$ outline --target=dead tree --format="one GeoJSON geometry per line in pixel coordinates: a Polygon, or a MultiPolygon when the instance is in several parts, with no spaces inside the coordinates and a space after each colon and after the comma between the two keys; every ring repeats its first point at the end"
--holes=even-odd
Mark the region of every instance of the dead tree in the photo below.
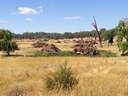
{"type": "MultiPolygon", "coordinates": [[[[92,25],[95,29],[96,31],[96,35],[98,35],[100,46],[100,47],[104,47],[102,45],[102,41],[100,33],[98,30],[97,23],[95,17],[93,15],[94,23],[92,23],[92,25]]],[[[96,36],[95,39],[96,41],[96,36]]]]}

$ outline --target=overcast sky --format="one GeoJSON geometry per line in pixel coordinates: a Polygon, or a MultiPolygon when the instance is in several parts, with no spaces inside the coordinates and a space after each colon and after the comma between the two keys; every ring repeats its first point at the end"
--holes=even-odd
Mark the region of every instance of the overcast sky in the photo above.
{"type": "Polygon", "coordinates": [[[128,0],[0,0],[0,28],[8,29],[16,33],[22,33],[27,31],[32,32],[42,31],[49,32],[76,32],[86,30],[93,30],[93,26],[92,28],[91,24],[93,21],[93,14],[96,17],[98,25],[99,28],[103,28],[110,29],[116,26],[119,20],[128,17],[128,10],[127,12],[128,6],[128,0]]]}

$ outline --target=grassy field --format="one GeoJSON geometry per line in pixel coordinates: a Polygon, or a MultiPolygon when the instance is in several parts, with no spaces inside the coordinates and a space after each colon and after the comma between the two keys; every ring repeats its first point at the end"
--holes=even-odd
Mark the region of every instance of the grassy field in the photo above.
{"type": "MultiPolygon", "coordinates": [[[[110,50],[118,54],[118,56],[116,57],[108,57],[110,58],[104,57],[25,57],[25,55],[29,55],[32,51],[36,50],[40,50],[41,49],[36,49],[31,47],[32,42],[18,42],[19,46],[21,50],[15,52],[14,55],[24,55],[22,56],[2,57],[0,57],[0,96],[128,96],[128,56],[122,57],[119,54],[118,49],[115,44],[109,47],[108,47],[104,45],[104,50],[110,50]],[[72,91],[68,93],[64,93],[63,91],[57,92],[48,92],[45,88],[44,81],[44,77],[45,77],[52,72],[53,72],[57,69],[58,65],[62,64],[66,61],[64,60],[68,61],[68,65],[71,66],[74,71],[78,76],[79,82],[77,87],[72,91]]],[[[75,44],[71,42],[68,43],[63,43],[55,44],[62,50],[73,50],[72,46],[75,44]]],[[[54,41],[50,41],[49,43],[54,43],[54,41]]]]}

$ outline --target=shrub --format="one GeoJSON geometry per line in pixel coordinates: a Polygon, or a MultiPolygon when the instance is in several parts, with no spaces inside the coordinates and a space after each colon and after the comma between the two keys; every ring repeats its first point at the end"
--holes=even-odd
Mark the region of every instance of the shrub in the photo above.
{"type": "Polygon", "coordinates": [[[122,55],[126,54],[125,53],[128,49],[128,42],[121,42],[119,45],[119,50],[122,51],[122,55]]]}
{"type": "Polygon", "coordinates": [[[47,89],[49,90],[53,90],[54,89],[59,91],[61,89],[64,91],[68,91],[73,89],[78,83],[78,78],[77,80],[76,74],[73,73],[71,69],[72,68],[67,66],[67,62],[66,62],[62,65],[60,65],[56,72],[51,75],[46,77],[45,80],[45,84],[47,89]]]}

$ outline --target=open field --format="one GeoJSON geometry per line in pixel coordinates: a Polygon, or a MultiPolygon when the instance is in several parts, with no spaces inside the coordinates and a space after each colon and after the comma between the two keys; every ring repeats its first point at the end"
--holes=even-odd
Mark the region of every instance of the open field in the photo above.
{"type": "Polygon", "coordinates": [[[0,43],[0,96],[128,96],[128,14],[126,11],[128,8],[128,0],[0,0],[0,43]]]}
{"type": "MultiPolygon", "coordinates": [[[[13,53],[10,54],[17,55],[21,55],[19,56],[23,55],[21,56],[32,55],[30,54],[37,50],[41,50],[41,48],[34,48],[30,45],[32,44],[35,43],[29,40],[21,40],[23,41],[18,41],[17,43],[20,49],[21,50],[16,51],[13,53]]],[[[52,44],[53,44],[57,46],[60,50],[65,51],[73,51],[74,49],[74,45],[78,43],[74,43],[73,40],[73,39],[64,39],[60,40],[62,42],[60,43],[56,43],[57,40],[50,40],[47,42],[45,43],[52,44]]],[[[119,51],[116,43],[115,43],[111,46],[108,47],[106,42],[103,42],[103,46],[105,47],[101,48],[100,49],[99,44],[97,45],[98,49],[103,50],[107,50],[111,51],[115,53],[119,56],[120,56],[120,52],[119,51]]],[[[0,52],[0,56],[1,55],[4,53],[0,52]]],[[[80,39],[75,39],[76,40],[82,40],[80,39]]],[[[115,38],[114,42],[116,40],[115,38]]],[[[86,38],[85,39],[86,41],[86,38]]]]}
{"type": "Polygon", "coordinates": [[[11,90],[17,87],[25,90],[26,90],[26,94],[29,94],[28,96],[62,96],[64,95],[62,93],[57,94],[57,93],[52,94],[48,93],[44,90],[45,88],[43,79],[49,72],[53,72],[57,68],[58,64],[63,64],[61,63],[68,59],[68,62],[76,72],[80,81],[77,88],[69,95],[74,96],[127,96],[128,94],[128,62],[128,58],[126,57],[101,58],[97,57],[96,58],[82,57],[47,57],[39,57],[35,58],[31,57],[12,57],[8,58],[0,58],[1,63],[0,64],[0,96],[6,96],[10,91],[11,90]],[[63,95],[60,95],[58,94],[62,94],[63,95]],[[30,94],[32,94],[34,95],[30,95],[30,94]],[[32,92],[37,92],[35,93],[32,92]]]}
{"type": "MultiPolygon", "coordinates": [[[[23,55],[18,57],[14,56],[10,57],[0,57],[0,96],[19,96],[21,95],[14,95],[14,93],[20,93],[18,94],[24,93],[21,96],[128,96],[128,57],[123,57],[119,56],[115,57],[108,57],[110,58],[104,57],[53,57],[27,57],[23,56],[29,54],[35,50],[41,50],[39,49],[35,49],[31,47],[32,42],[18,42],[19,46],[21,49],[12,54],[23,55]],[[79,83],[77,87],[71,92],[67,94],[61,92],[55,93],[57,92],[47,92],[45,89],[44,81],[44,77],[48,75],[49,73],[53,72],[57,69],[58,65],[63,64],[66,60],[68,61],[68,65],[71,66],[74,71],[78,76],[79,80],[79,83]]],[[[63,43],[55,44],[62,50],[73,50],[72,46],[75,44],[71,42],[68,43],[63,43]]],[[[106,50],[110,50],[118,54],[119,54],[116,44],[113,45],[107,48],[106,46],[102,49],[106,50]]],[[[54,43],[54,41],[51,42],[54,43]]]]}

